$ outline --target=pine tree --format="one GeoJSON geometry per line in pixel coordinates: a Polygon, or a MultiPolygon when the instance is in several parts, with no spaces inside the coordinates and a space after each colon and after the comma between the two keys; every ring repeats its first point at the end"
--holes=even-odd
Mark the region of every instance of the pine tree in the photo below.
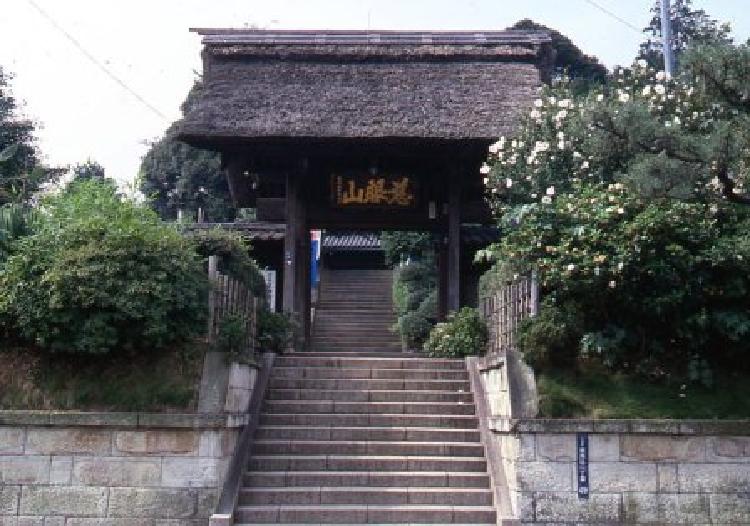
{"type": "MultiPolygon", "coordinates": [[[[729,24],[721,24],[710,16],[702,9],[693,9],[692,0],[672,0],[670,8],[670,14],[672,34],[672,50],[677,64],[679,64],[681,56],[692,45],[697,45],[713,43],[732,43],[729,24]]],[[[638,58],[646,60],[650,66],[660,69],[664,69],[664,62],[661,23],[661,0],[656,0],[651,10],[653,16],[648,26],[643,30],[648,39],[641,44],[638,58]]]]}

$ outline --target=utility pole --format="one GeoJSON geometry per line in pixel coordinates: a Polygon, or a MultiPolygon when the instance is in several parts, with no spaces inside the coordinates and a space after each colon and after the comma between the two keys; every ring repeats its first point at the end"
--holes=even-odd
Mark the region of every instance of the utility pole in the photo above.
{"type": "Polygon", "coordinates": [[[672,35],[670,10],[670,0],[660,0],[661,12],[661,31],[663,47],[663,52],[665,67],[665,72],[670,78],[673,74],[674,66],[674,59],[672,45],[672,35]]]}

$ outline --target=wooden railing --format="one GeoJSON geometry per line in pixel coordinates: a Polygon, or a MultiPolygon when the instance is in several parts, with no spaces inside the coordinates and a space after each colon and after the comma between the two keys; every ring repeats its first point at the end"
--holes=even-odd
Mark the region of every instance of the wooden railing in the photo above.
{"type": "Polygon", "coordinates": [[[494,294],[481,299],[481,312],[487,324],[489,333],[488,354],[495,354],[509,350],[516,350],[518,326],[523,319],[536,316],[539,306],[539,290],[536,275],[532,275],[519,278],[508,283],[494,294]]]}
{"type": "Polygon", "coordinates": [[[220,273],[218,269],[218,256],[210,256],[208,272],[210,284],[209,299],[209,314],[207,335],[209,343],[215,342],[220,332],[223,320],[229,315],[237,315],[243,318],[246,324],[246,351],[255,352],[257,320],[258,299],[244,284],[234,277],[220,273]]]}

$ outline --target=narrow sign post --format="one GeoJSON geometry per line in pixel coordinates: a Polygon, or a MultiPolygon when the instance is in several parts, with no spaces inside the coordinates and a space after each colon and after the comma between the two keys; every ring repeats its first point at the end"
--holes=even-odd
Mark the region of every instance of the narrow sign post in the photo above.
{"type": "Polygon", "coordinates": [[[588,499],[590,491],[589,470],[589,440],[588,433],[577,433],[577,476],[578,498],[581,499],[588,499]]]}

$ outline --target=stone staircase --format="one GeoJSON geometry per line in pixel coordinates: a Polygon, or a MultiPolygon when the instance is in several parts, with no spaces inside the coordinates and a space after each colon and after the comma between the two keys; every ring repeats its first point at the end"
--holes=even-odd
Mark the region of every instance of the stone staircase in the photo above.
{"type": "Polygon", "coordinates": [[[236,524],[440,524],[496,524],[496,513],[467,372],[463,360],[434,359],[397,353],[296,353],[277,357],[247,472],[244,477],[235,514],[236,524]]]}
{"type": "Polygon", "coordinates": [[[397,320],[393,312],[392,293],[392,270],[324,270],[321,275],[321,282],[312,335],[311,346],[313,350],[326,352],[401,351],[400,338],[390,330],[397,320]]]}

